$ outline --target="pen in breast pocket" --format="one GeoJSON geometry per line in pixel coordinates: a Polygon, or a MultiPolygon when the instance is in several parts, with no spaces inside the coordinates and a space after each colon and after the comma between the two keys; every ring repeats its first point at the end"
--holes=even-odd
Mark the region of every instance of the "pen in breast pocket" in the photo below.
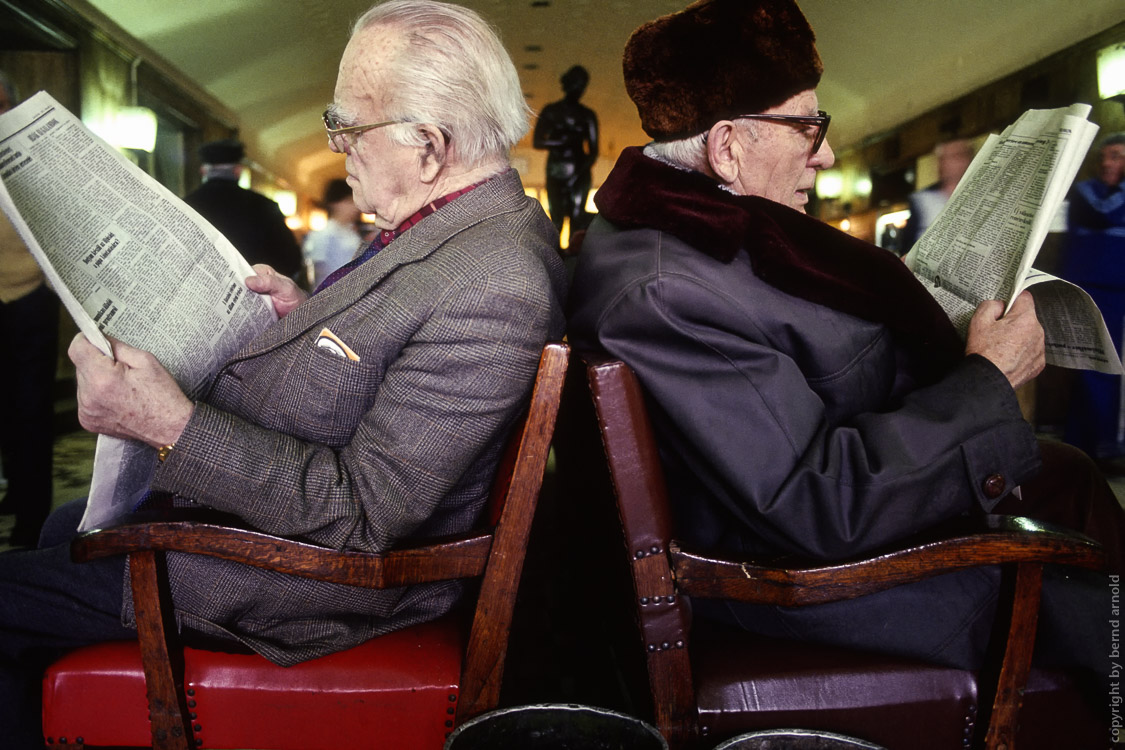
{"type": "Polygon", "coordinates": [[[353,361],[360,361],[359,356],[338,337],[325,326],[319,334],[316,344],[319,348],[325,349],[342,358],[346,358],[353,361]]]}

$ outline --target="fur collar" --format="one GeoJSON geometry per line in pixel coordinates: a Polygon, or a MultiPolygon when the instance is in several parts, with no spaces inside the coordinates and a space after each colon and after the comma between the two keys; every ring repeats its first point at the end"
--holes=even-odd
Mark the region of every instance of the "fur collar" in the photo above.
{"type": "Polygon", "coordinates": [[[806,215],[765,198],[733,195],[702,174],[681,170],[645,156],[638,147],[627,148],[594,199],[604,218],[621,227],[649,227],[671,234],[697,250],[729,264],[739,252],[746,252],[756,274],[765,282],[787,293],[866,320],[886,325],[919,359],[932,378],[940,377],[962,357],[963,343],[944,311],[896,256],[806,215]]]}

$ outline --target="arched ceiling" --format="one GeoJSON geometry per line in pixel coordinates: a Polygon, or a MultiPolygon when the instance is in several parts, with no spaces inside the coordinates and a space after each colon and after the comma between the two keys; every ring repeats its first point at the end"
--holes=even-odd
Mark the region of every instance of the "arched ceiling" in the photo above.
{"type": "MultiPolygon", "coordinates": [[[[1124,21],[1125,1],[1114,0],[801,0],[801,6],[814,28],[826,70],[819,92],[822,107],[834,116],[829,138],[838,151],[1124,21]]],[[[234,112],[254,159],[302,190],[318,195],[324,180],[343,173],[342,157],[328,151],[319,116],[332,97],[337,65],[353,20],[371,5],[370,0],[66,0],[75,5],[89,3],[234,112]]],[[[535,110],[560,97],[559,74],[577,62],[591,71],[591,82],[583,103],[597,111],[601,127],[603,161],[610,164],[622,148],[646,141],[633,107],[625,93],[620,70],[621,49],[632,30],[642,22],[684,7],[686,0],[460,0],[496,25],[518,68],[529,103],[535,110]]],[[[513,156],[533,176],[541,172],[542,155],[532,150],[528,136],[513,156]]]]}

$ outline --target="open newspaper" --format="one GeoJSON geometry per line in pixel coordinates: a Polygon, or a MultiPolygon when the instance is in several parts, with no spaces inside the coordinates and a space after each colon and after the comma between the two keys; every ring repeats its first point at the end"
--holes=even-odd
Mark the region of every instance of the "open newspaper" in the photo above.
{"type": "MultiPolygon", "coordinates": [[[[182,201],[98,137],[49,95],[42,91],[0,117],[0,204],[82,332],[107,356],[113,356],[106,334],[154,354],[191,399],[201,395],[219,365],[276,317],[268,298],[249,292],[243,280],[253,272],[241,255],[219,232],[182,201]]],[[[156,465],[156,450],[139,442],[98,436],[91,489],[81,529],[100,527],[131,508],[146,494],[156,465]]]]}
{"type": "Polygon", "coordinates": [[[1087,120],[1091,106],[1076,103],[1067,108],[1028,111],[999,135],[990,135],[938,217],[907,256],[906,263],[939,302],[964,337],[976,306],[988,299],[1006,300],[1008,309],[1020,293],[1029,288],[1034,296],[1037,314],[1045,333],[1047,362],[1059,366],[1120,374],[1124,368],[1101,315],[1092,298],[1077,286],[1031,267],[1098,129],[1087,120]]]}

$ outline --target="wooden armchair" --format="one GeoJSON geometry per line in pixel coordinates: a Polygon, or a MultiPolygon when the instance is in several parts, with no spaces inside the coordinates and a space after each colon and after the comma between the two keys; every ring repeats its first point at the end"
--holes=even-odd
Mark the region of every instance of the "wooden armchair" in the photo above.
{"type": "Polygon", "coordinates": [[[673,748],[712,747],[720,740],[752,730],[792,727],[838,732],[891,748],[1043,748],[1107,746],[1108,729],[1097,719],[1066,675],[1030,669],[1044,562],[1098,569],[1104,562],[1100,547],[1085,537],[1018,518],[991,517],[982,527],[855,562],[830,565],[772,567],[768,562],[722,560],[687,551],[678,542],[642,391],[632,370],[622,362],[595,355],[575,360],[575,369],[584,368],[627,551],[634,596],[634,616],[640,629],[653,720],[673,748]],[[980,565],[1004,565],[1015,574],[1008,627],[999,629],[1002,660],[981,675],[896,657],[761,637],[692,617],[692,598],[721,598],[776,605],[797,606],[849,599],[943,573],[980,565]]]}
{"type": "Polygon", "coordinates": [[[337,551],[231,527],[184,520],[158,520],[89,532],[74,541],[71,554],[78,561],[129,553],[139,641],[107,643],[75,650],[51,666],[44,680],[44,729],[48,745],[71,747],[106,746],[150,746],[154,748],[263,748],[366,747],[439,750],[456,724],[497,706],[510,624],[525,555],[526,542],[544,474],[570,350],[563,344],[549,343],[543,351],[526,421],[513,434],[493,487],[492,510],[486,528],[459,537],[379,554],[337,551]],[[466,638],[464,611],[376,638],[349,650],[282,669],[253,653],[232,653],[180,646],[169,608],[161,558],[166,550],[211,555],[262,568],[349,585],[382,588],[448,579],[479,578],[480,584],[466,638]]]}

